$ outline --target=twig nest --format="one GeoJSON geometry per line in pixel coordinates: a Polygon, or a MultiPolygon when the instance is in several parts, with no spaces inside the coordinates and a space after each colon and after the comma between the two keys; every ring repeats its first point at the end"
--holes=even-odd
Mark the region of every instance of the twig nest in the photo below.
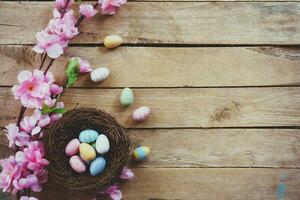
{"type": "Polygon", "coordinates": [[[111,49],[115,48],[119,46],[123,43],[123,39],[120,36],[116,35],[108,35],[110,36],[106,36],[104,39],[104,46],[107,48],[111,49]]]}
{"type": "MultiPolygon", "coordinates": [[[[119,177],[130,155],[132,144],[131,140],[125,132],[124,128],[110,115],[103,111],[90,108],[82,108],[69,111],[64,114],[62,118],[48,127],[46,131],[45,141],[46,155],[50,163],[48,167],[48,171],[53,181],[68,189],[80,192],[85,192],[98,191],[103,189],[119,180],[119,177]],[[109,151],[106,153],[91,160],[95,156],[86,155],[90,163],[89,170],[83,168],[83,166],[88,167],[88,166],[80,156],[74,154],[71,158],[65,154],[65,150],[68,143],[74,139],[79,138],[79,134],[85,130],[94,130],[106,136],[109,141],[109,151]],[[98,159],[101,157],[105,160],[105,165],[102,159],[98,159]]],[[[83,144],[84,149],[88,146],[88,151],[95,152],[95,148],[93,148],[91,144],[81,143],[80,146],[83,144]]],[[[81,147],[79,150],[81,155],[86,153],[81,147]]]]}
{"type": "Polygon", "coordinates": [[[134,120],[138,122],[144,121],[150,114],[150,108],[146,106],[141,106],[143,107],[140,107],[134,111],[132,115],[133,119],[134,120]]]}
{"type": "Polygon", "coordinates": [[[96,83],[99,83],[103,81],[108,77],[110,72],[109,69],[102,67],[95,69],[91,72],[90,76],[92,81],[96,83]]]}

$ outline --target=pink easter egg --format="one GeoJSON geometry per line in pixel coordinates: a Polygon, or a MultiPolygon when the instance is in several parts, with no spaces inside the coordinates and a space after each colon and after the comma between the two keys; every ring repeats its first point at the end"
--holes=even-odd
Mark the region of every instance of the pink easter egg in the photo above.
{"type": "Polygon", "coordinates": [[[78,153],[79,152],[79,148],[80,142],[78,139],[74,139],[70,141],[67,145],[65,149],[65,154],[68,156],[72,156],[78,153]]]}
{"type": "Polygon", "coordinates": [[[149,116],[150,112],[150,108],[145,106],[143,106],[139,108],[134,111],[132,116],[133,118],[133,120],[140,122],[144,120],[149,116]]]}
{"type": "Polygon", "coordinates": [[[79,173],[82,173],[86,171],[86,166],[84,162],[78,155],[75,155],[71,157],[69,162],[71,167],[72,167],[73,170],[79,173]]]}

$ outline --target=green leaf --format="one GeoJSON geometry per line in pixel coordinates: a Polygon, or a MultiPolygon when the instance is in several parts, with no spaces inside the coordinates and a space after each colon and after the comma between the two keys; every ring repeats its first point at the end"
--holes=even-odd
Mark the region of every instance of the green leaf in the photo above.
{"type": "Polygon", "coordinates": [[[75,83],[80,72],[79,63],[79,59],[75,57],[75,58],[70,59],[70,60],[66,69],[66,75],[68,79],[67,83],[67,87],[69,87],[73,85],[75,83]]]}
{"type": "Polygon", "coordinates": [[[62,114],[66,112],[67,110],[64,108],[55,108],[51,111],[54,113],[58,114],[62,114]]]}
{"type": "Polygon", "coordinates": [[[52,110],[48,105],[44,104],[41,111],[42,115],[44,115],[48,114],[52,112],[52,110]]]}

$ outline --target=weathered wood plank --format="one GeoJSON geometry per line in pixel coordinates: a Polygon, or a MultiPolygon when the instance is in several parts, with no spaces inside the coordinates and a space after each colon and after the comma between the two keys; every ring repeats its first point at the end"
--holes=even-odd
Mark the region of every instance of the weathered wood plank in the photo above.
{"type": "MultiPolygon", "coordinates": [[[[103,38],[106,34],[120,34],[124,39],[125,43],[130,43],[134,44],[138,43],[145,44],[153,43],[190,44],[287,44],[299,44],[300,32],[300,2],[254,2],[250,3],[244,2],[129,2],[122,8],[118,14],[112,17],[98,16],[81,26],[81,36],[74,40],[73,43],[89,43],[98,44],[102,42],[103,38]]],[[[39,31],[45,27],[51,17],[52,3],[22,2],[1,2],[0,7],[0,44],[31,44],[35,43],[35,32],[39,31]]]]}
{"type": "MultiPolygon", "coordinates": [[[[128,130],[129,134],[134,140],[136,144],[145,145],[151,147],[151,155],[148,160],[137,165],[133,165],[134,168],[145,167],[165,168],[170,167],[184,168],[209,167],[239,167],[287,168],[300,168],[300,137],[299,130],[279,129],[211,129],[205,130],[197,129],[178,129],[174,130],[158,129],[151,130],[145,129],[140,130],[128,130]]],[[[7,140],[4,134],[1,134],[0,158],[4,158],[12,154],[8,149],[7,144],[7,140]]]]}
{"type": "MultiPolygon", "coordinates": [[[[283,195],[285,200],[298,200],[300,195],[299,187],[300,185],[300,170],[264,169],[179,169],[174,168],[170,169],[138,169],[134,170],[136,177],[134,180],[125,183],[122,188],[124,199],[133,200],[152,200],[156,199],[165,200],[184,200],[188,199],[195,200],[203,199],[208,200],[214,200],[218,199],[227,200],[250,200],[273,199],[278,199],[283,195]],[[282,191],[283,187],[287,189],[282,191]],[[278,196],[276,194],[279,189],[278,196]]],[[[66,191],[54,184],[48,184],[45,188],[41,196],[43,200],[54,200],[58,199],[71,200],[91,200],[92,194],[87,197],[66,191]]]]}
{"type": "MultiPolygon", "coordinates": [[[[64,70],[68,59],[73,56],[79,56],[89,60],[94,67],[107,66],[111,71],[111,76],[104,82],[100,84],[95,84],[87,77],[78,81],[77,87],[122,87],[126,86],[135,87],[182,87],[186,86],[199,87],[240,86],[300,85],[300,49],[294,48],[259,47],[247,48],[240,47],[226,48],[168,48],[136,47],[122,47],[113,51],[109,51],[105,48],[87,47],[69,47],[65,53],[65,57],[55,61],[51,71],[55,72],[55,76],[61,83],[64,78],[64,70]]],[[[29,46],[0,46],[0,60],[1,68],[0,85],[15,85],[17,74],[22,70],[30,70],[37,69],[40,64],[40,55],[34,54],[29,46]]]]}
{"type": "MultiPolygon", "coordinates": [[[[283,88],[269,87],[267,88],[212,88],[208,89],[204,88],[172,89],[134,89],[135,101],[134,105],[126,109],[120,106],[119,99],[120,89],[70,89],[64,94],[62,99],[65,103],[67,108],[71,109],[77,106],[89,106],[103,109],[110,113],[118,119],[120,123],[127,127],[196,127],[259,127],[288,126],[300,126],[300,87],[285,87],[283,88]],[[148,120],[139,124],[132,121],[131,114],[137,107],[143,105],[147,105],[152,109],[152,113],[148,120]]],[[[0,115],[1,125],[5,125],[10,120],[14,119],[18,112],[18,102],[14,101],[9,88],[0,88],[0,108],[2,111],[0,115]]]]}

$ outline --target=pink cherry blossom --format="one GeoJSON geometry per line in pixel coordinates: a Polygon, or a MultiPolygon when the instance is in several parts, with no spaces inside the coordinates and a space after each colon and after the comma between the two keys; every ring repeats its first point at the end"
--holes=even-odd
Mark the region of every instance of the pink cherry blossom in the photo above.
{"type": "Polygon", "coordinates": [[[22,200],[38,200],[38,199],[34,197],[23,196],[19,199],[22,200]]]}
{"type": "Polygon", "coordinates": [[[28,174],[27,176],[18,180],[14,180],[13,183],[14,187],[19,190],[27,189],[31,188],[30,189],[35,192],[40,192],[42,190],[41,185],[36,175],[32,174],[28,174]]]}
{"type": "Polygon", "coordinates": [[[34,173],[38,173],[39,171],[43,169],[43,167],[47,166],[50,163],[45,159],[44,158],[44,150],[43,143],[38,141],[34,141],[29,143],[27,148],[26,148],[22,151],[18,151],[16,154],[16,161],[21,163],[25,163],[28,169],[33,171],[34,173]]]}
{"type": "Polygon", "coordinates": [[[121,176],[120,174],[120,179],[130,179],[134,178],[134,174],[131,169],[129,169],[125,166],[122,171],[121,176]]]}
{"type": "MultiPolygon", "coordinates": [[[[50,121],[51,123],[56,121],[62,117],[62,114],[58,113],[52,113],[50,116],[50,121]]],[[[64,108],[64,103],[62,102],[57,102],[56,107],[57,108],[64,108]]]]}
{"type": "Polygon", "coordinates": [[[45,52],[46,52],[49,57],[54,59],[59,57],[62,53],[63,55],[63,49],[68,45],[68,41],[66,40],[61,39],[58,35],[52,34],[44,30],[42,31],[37,33],[36,35],[37,43],[34,47],[33,50],[38,53],[41,54],[45,52]]]}
{"type": "Polygon", "coordinates": [[[86,18],[88,19],[92,17],[97,13],[96,9],[94,9],[93,5],[89,4],[83,4],[79,6],[80,10],[79,9],[80,14],[81,14],[86,18]]]}
{"type": "Polygon", "coordinates": [[[13,147],[15,145],[22,147],[22,146],[27,145],[30,139],[30,136],[26,133],[22,131],[20,133],[19,128],[16,124],[12,123],[7,126],[6,127],[7,135],[6,135],[9,141],[9,147],[13,147]]]}
{"type": "Polygon", "coordinates": [[[19,190],[13,186],[13,181],[18,180],[21,176],[24,169],[23,165],[21,163],[17,163],[14,156],[11,156],[8,158],[0,160],[0,164],[2,168],[2,171],[0,175],[0,188],[4,189],[3,190],[3,192],[11,192],[14,194],[18,192],[19,190]]]}
{"type": "Polygon", "coordinates": [[[98,0],[98,2],[101,6],[102,12],[101,10],[102,14],[107,14],[112,15],[116,13],[118,9],[122,5],[126,3],[126,0],[98,0]]]}
{"type": "Polygon", "coordinates": [[[17,85],[13,86],[12,91],[14,93],[15,99],[20,99],[22,104],[24,107],[35,108],[42,108],[43,101],[50,98],[51,93],[50,88],[50,84],[45,81],[45,77],[42,71],[38,70],[34,70],[34,72],[33,73],[29,71],[23,71],[19,73],[18,78],[20,85],[17,85]]]}
{"type": "Polygon", "coordinates": [[[67,11],[63,17],[64,18],[54,18],[50,20],[47,29],[46,27],[47,32],[48,32],[59,37],[61,41],[66,41],[73,38],[75,36],[79,34],[78,29],[79,28],[75,27],[76,19],[73,13],[73,10],[68,10],[70,11],[67,11]]]}
{"type": "Polygon", "coordinates": [[[61,93],[63,90],[64,89],[56,84],[51,84],[50,88],[51,94],[57,95],[61,93]]]}
{"type": "Polygon", "coordinates": [[[31,116],[29,117],[30,116],[25,116],[21,122],[20,125],[21,130],[25,131],[26,132],[31,134],[32,136],[37,134],[41,131],[41,127],[37,125],[38,120],[35,118],[31,116]]]}
{"type": "Polygon", "coordinates": [[[80,73],[84,73],[91,72],[93,69],[88,61],[78,57],[72,57],[71,60],[78,59],[79,63],[80,73]]]}
{"type": "Polygon", "coordinates": [[[109,187],[104,191],[103,192],[103,193],[108,195],[110,196],[112,200],[121,200],[122,198],[122,193],[119,189],[118,186],[114,185],[113,185],[109,187]]]}
{"type": "Polygon", "coordinates": [[[56,0],[55,3],[55,8],[59,9],[70,8],[74,2],[74,0],[56,0]]]}

